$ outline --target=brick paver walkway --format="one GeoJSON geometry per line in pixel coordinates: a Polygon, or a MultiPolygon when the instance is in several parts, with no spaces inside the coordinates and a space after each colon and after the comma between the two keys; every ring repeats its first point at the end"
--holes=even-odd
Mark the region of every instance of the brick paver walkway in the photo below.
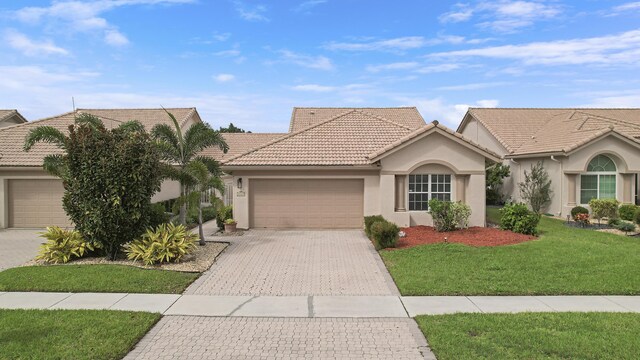
{"type": "Polygon", "coordinates": [[[398,295],[398,291],[379,256],[361,230],[307,230],[303,231],[289,230],[251,230],[243,236],[220,238],[232,243],[209,270],[184,293],[186,294],[217,295],[398,295]]]}
{"type": "Polygon", "coordinates": [[[224,318],[173,316],[163,318],[145,337],[125,359],[145,359],[154,360],[177,359],[281,359],[285,358],[342,359],[435,359],[428,349],[426,342],[413,319],[357,319],[331,318],[327,319],[291,318],[224,318]]]}
{"type": "Polygon", "coordinates": [[[9,268],[18,266],[34,258],[38,253],[39,245],[46,240],[39,238],[38,233],[43,230],[24,230],[10,229],[8,230],[0,230],[0,271],[9,268]]]}

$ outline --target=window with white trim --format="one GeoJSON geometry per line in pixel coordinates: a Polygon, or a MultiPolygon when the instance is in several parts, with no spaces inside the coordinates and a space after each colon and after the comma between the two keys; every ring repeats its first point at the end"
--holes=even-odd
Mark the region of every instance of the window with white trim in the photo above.
{"type": "Polygon", "coordinates": [[[428,201],[433,198],[434,198],[444,201],[451,201],[451,175],[447,174],[416,174],[412,175],[409,175],[409,192],[409,211],[424,211],[428,210],[428,201]]]}
{"type": "Polygon", "coordinates": [[[587,173],[581,174],[580,199],[581,204],[588,204],[591,199],[616,199],[616,173],[617,169],[615,164],[612,159],[604,155],[598,155],[589,162],[587,169],[587,173]]]}

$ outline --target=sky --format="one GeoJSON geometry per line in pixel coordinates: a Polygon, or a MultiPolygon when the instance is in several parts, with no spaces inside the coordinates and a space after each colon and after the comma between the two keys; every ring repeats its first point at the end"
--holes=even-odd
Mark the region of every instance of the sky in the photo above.
{"type": "Polygon", "coordinates": [[[17,109],[30,121],[73,110],[73,97],[76,108],[119,108],[196,107],[204,120],[217,127],[231,123],[254,132],[286,132],[293,106],[367,107],[416,106],[427,121],[438,120],[455,129],[468,107],[640,107],[640,1],[586,0],[491,0],[446,1],[426,0],[289,0],[267,1],[233,0],[171,0],[11,1],[0,1],[0,108],[17,109]]]}

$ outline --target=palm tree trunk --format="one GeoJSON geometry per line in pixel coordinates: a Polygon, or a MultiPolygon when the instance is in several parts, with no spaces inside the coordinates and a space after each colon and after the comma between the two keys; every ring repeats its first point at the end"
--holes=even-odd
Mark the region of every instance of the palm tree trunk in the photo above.
{"type": "Polygon", "coordinates": [[[182,203],[179,210],[179,220],[182,225],[186,226],[186,213],[187,209],[186,198],[186,189],[184,185],[180,183],[180,190],[182,198],[182,203]]]}
{"type": "Polygon", "coordinates": [[[199,198],[198,209],[199,215],[198,213],[199,231],[200,240],[199,244],[204,247],[206,244],[204,236],[203,227],[202,208],[202,203],[200,199],[199,198]]]}

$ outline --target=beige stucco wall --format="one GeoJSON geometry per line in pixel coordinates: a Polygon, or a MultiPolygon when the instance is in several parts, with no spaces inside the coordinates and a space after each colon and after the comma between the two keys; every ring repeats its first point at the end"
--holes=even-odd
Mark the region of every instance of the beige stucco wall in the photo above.
{"type": "MultiPolygon", "coordinates": [[[[431,173],[446,174],[452,174],[452,200],[457,198],[457,192],[465,191],[465,202],[470,205],[472,212],[470,219],[470,226],[485,226],[485,178],[484,174],[485,162],[485,157],[477,152],[439,133],[433,133],[381,159],[380,194],[380,203],[381,214],[386,218],[395,222],[400,226],[421,225],[432,225],[432,218],[424,211],[395,211],[394,192],[395,176],[401,174],[431,173]],[[457,185],[456,177],[464,177],[463,188],[459,189],[457,185]]],[[[406,209],[408,209],[408,194],[405,198],[406,209]]],[[[408,189],[408,176],[406,179],[405,189],[408,189]]]]}
{"type": "Polygon", "coordinates": [[[151,202],[154,203],[176,198],[180,196],[180,185],[178,181],[172,180],[164,180],[161,185],[161,190],[152,197],[151,202]]]}

